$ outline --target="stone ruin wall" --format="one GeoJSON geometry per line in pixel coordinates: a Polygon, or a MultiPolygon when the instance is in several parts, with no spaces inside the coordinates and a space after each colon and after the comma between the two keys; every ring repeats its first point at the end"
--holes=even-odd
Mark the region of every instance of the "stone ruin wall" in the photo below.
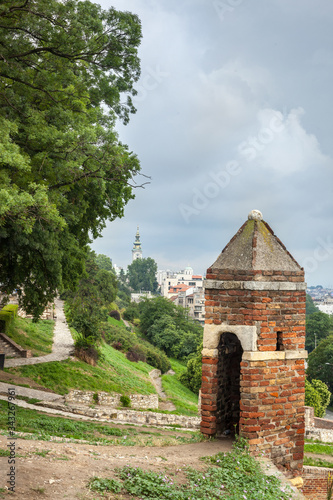
{"type": "MultiPolygon", "coordinates": [[[[115,393],[99,392],[89,391],[71,390],[65,397],[65,402],[68,404],[80,404],[88,406],[106,406],[112,408],[122,407],[122,403],[120,402],[121,394],[115,393]]],[[[158,409],[158,395],[156,394],[145,395],[135,394],[129,395],[131,403],[131,408],[136,409],[158,409]]]]}

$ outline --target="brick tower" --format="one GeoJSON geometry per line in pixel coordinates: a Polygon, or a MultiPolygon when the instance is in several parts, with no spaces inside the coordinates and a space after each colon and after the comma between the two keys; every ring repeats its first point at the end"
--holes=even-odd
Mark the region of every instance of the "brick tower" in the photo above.
{"type": "Polygon", "coordinates": [[[201,404],[202,421],[200,430],[206,435],[218,435],[235,431],[249,439],[250,449],[254,454],[265,452],[276,464],[285,468],[296,476],[302,473],[304,441],[304,397],[305,375],[304,363],[307,353],[304,349],[305,337],[305,315],[306,287],[303,270],[276,236],[257,210],[253,210],[246,221],[224,249],[215,262],[207,271],[205,286],[206,314],[203,345],[201,404]]]}

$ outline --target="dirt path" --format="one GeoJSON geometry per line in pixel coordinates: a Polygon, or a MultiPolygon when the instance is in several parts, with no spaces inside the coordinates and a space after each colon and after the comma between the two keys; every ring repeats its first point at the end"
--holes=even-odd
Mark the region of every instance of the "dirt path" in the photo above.
{"type": "Polygon", "coordinates": [[[28,358],[17,358],[5,360],[5,368],[25,365],[29,365],[55,361],[59,361],[67,359],[73,352],[74,348],[74,342],[67,324],[63,308],[64,301],[57,299],[55,301],[56,323],[55,321],[53,344],[52,349],[52,353],[44,356],[28,358]]]}
{"type": "MultiPolygon", "coordinates": [[[[114,477],[115,468],[127,465],[138,466],[144,469],[181,473],[176,470],[189,466],[202,470],[207,467],[199,457],[230,451],[232,441],[228,439],[166,447],[133,447],[111,446],[96,446],[84,444],[62,443],[16,439],[16,454],[23,455],[17,461],[15,494],[10,497],[24,500],[51,499],[67,499],[102,498],[98,494],[89,492],[86,486],[89,479],[94,476],[105,477],[114,477]]],[[[7,457],[0,457],[0,488],[6,488],[6,474],[9,466],[7,457]]],[[[9,440],[4,436],[0,436],[0,448],[5,449],[9,440]]],[[[106,498],[131,498],[127,496],[111,497],[106,498]]]]}
{"type": "MultiPolygon", "coordinates": [[[[158,394],[160,401],[159,405],[159,409],[163,410],[172,411],[176,410],[176,409],[175,405],[171,401],[167,401],[167,397],[162,388],[161,370],[155,369],[149,373],[149,376],[158,394]]],[[[175,373],[170,370],[168,371],[172,373],[173,374],[175,373]]]]}

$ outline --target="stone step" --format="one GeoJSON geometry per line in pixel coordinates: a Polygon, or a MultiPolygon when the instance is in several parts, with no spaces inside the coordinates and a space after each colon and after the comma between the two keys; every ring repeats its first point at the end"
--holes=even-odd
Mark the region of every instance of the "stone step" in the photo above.
{"type": "Polygon", "coordinates": [[[1,339],[0,340],[0,351],[3,351],[6,355],[6,357],[19,357],[18,353],[5,341],[1,339]]]}

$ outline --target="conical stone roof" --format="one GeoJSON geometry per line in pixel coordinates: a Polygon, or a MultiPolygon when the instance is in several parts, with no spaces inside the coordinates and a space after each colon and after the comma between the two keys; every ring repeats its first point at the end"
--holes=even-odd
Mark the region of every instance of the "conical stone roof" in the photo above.
{"type": "Polygon", "coordinates": [[[262,218],[262,214],[258,210],[253,210],[249,215],[247,220],[223,250],[217,259],[211,267],[212,270],[233,270],[238,271],[242,270],[280,271],[289,271],[293,272],[302,271],[301,267],[291,255],[281,241],[279,240],[270,227],[262,218]]]}

